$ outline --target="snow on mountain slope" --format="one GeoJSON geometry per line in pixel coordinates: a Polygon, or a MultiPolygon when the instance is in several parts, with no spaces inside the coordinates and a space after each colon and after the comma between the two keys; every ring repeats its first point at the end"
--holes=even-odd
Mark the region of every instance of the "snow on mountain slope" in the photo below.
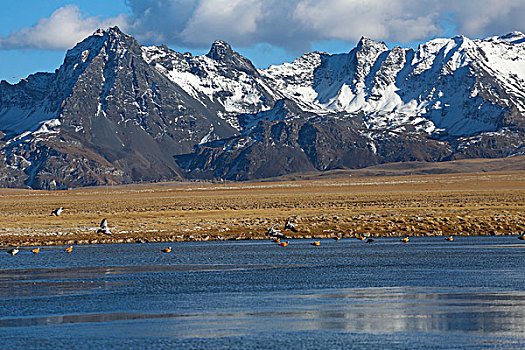
{"type": "MultiPolygon", "coordinates": [[[[160,72],[164,74],[186,91],[190,95],[198,99],[202,94],[207,97],[209,101],[218,103],[223,106],[225,113],[251,113],[269,109],[273,101],[272,92],[259,77],[259,73],[249,60],[234,52],[228,44],[222,41],[216,41],[208,54],[195,57],[188,53],[181,54],[164,47],[143,47],[143,58],[160,72]]],[[[208,108],[208,102],[201,100],[204,106],[208,108]]]]}
{"type": "Polygon", "coordinates": [[[332,55],[318,52],[307,54],[291,63],[270,67],[261,73],[271,81],[272,87],[307,110],[323,114],[331,112],[363,112],[370,127],[403,125],[412,119],[418,129],[431,133],[445,130],[448,134],[468,136],[481,132],[497,130],[504,115],[513,108],[523,113],[525,77],[525,35],[516,32],[505,36],[483,40],[473,40],[460,36],[449,39],[435,39],[419,46],[417,51],[397,47],[391,50],[382,43],[363,38],[356,47],[347,54],[332,55]]]}
{"type": "Polygon", "coordinates": [[[206,55],[196,56],[176,52],[166,47],[144,47],[115,27],[98,31],[69,50],[61,67],[55,73],[37,73],[15,85],[0,81],[0,184],[6,186],[29,186],[35,188],[66,188],[71,186],[142,181],[160,181],[188,176],[239,179],[257,178],[299,171],[360,167],[387,162],[420,160],[435,161],[465,157],[505,157],[524,153],[525,113],[525,35],[517,32],[475,41],[459,35],[450,39],[435,39],[420,45],[417,50],[398,47],[390,49],[383,43],[364,38],[348,53],[334,54],[315,52],[306,54],[289,63],[258,69],[223,41],[216,41],[206,55]]]}

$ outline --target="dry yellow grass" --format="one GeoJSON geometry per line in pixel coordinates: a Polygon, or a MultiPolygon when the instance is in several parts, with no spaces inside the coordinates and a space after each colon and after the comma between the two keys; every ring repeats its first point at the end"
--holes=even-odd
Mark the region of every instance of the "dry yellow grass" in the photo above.
{"type": "Polygon", "coordinates": [[[198,183],[173,183],[153,185],[79,189],[55,192],[0,189],[0,245],[42,245],[226,239],[263,239],[266,229],[274,223],[280,223],[281,229],[287,218],[291,217],[300,231],[293,237],[314,238],[330,237],[336,234],[351,237],[364,234],[375,236],[522,234],[525,230],[525,171],[504,172],[386,177],[350,178],[302,181],[212,184],[198,183]],[[107,218],[113,236],[98,235],[96,231],[102,218],[107,218]],[[58,217],[50,216],[51,211],[62,205],[66,210],[58,217]]]}

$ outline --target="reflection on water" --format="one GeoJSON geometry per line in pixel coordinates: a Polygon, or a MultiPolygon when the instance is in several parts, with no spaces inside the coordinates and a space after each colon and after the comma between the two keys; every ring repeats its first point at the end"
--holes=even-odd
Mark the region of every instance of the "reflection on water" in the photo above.
{"type": "Polygon", "coordinates": [[[525,322],[525,292],[491,292],[481,293],[470,290],[456,290],[442,291],[429,289],[381,288],[372,288],[368,290],[347,290],[336,293],[295,295],[290,297],[309,299],[314,304],[299,317],[305,321],[300,324],[305,329],[322,329],[352,332],[386,333],[401,332],[477,332],[487,334],[514,336],[524,336],[525,322]],[[331,302],[319,305],[316,300],[328,300],[331,302]]]}
{"type": "Polygon", "coordinates": [[[307,242],[293,242],[286,250],[271,244],[254,243],[173,245],[177,255],[159,254],[159,245],[134,245],[75,248],[76,256],[50,252],[42,258],[29,255],[0,257],[0,265],[9,267],[0,270],[0,333],[7,347],[30,347],[30,340],[46,340],[52,345],[66,333],[83,341],[71,340],[68,345],[79,348],[84,344],[104,348],[126,343],[130,347],[149,347],[304,348],[416,348],[420,347],[461,348],[483,344],[483,348],[520,347],[525,345],[525,296],[521,250],[499,248],[500,243],[485,239],[476,247],[476,237],[464,244],[455,244],[453,249],[440,241],[428,239],[408,247],[393,240],[373,246],[351,241],[324,241],[321,249],[312,249],[307,242]],[[102,266],[100,261],[113,262],[112,266],[102,266]],[[314,335],[312,342],[302,339],[314,335]]]}

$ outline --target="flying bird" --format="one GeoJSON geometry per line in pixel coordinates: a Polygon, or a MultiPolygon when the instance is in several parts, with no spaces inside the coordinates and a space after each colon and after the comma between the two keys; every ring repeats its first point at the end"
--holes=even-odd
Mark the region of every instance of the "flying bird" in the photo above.
{"type": "Polygon", "coordinates": [[[265,235],[268,236],[278,238],[285,238],[285,235],[275,228],[279,224],[276,224],[269,228],[265,235]]]}
{"type": "Polygon", "coordinates": [[[285,230],[289,229],[293,232],[298,232],[297,228],[292,224],[291,219],[288,219],[284,227],[283,231],[287,231],[285,230]]]}
{"type": "Polygon", "coordinates": [[[18,246],[17,248],[14,248],[7,251],[7,253],[12,255],[12,256],[16,255],[19,251],[19,250],[18,246]]]}
{"type": "Polygon", "coordinates": [[[112,235],[112,234],[109,230],[106,217],[101,221],[99,229],[98,228],[97,233],[101,233],[107,235],[112,235]]]}
{"type": "Polygon", "coordinates": [[[29,81],[25,78],[17,77],[12,77],[18,79],[21,81],[23,81],[27,82],[29,81]]]}
{"type": "Polygon", "coordinates": [[[59,215],[63,212],[64,208],[62,207],[60,207],[56,209],[51,212],[50,216],[56,215],[54,216],[61,216],[59,215]]]}

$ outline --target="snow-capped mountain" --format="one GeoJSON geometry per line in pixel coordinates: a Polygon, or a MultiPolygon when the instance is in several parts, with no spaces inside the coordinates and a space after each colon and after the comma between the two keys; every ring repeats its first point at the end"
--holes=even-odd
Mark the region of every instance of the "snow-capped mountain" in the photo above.
{"type": "Polygon", "coordinates": [[[1,81],[0,86],[0,183],[4,186],[25,186],[50,189],[99,184],[166,180],[187,177],[242,179],[267,177],[302,171],[363,167],[385,162],[417,160],[437,161],[466,157],[505,157],[523,153],[525,121],[525,35],[518,32],[482,40],[471,40],[462,36],[449,39],[436,39],[423,44],[416,50],[397,47],[390,49],[383,43],[364,38],[350,52],[342,54],[308,53],[289,63],[260,70],[223,41],[215,41],[207,55],[198,56],[176,52],[164,46],[143,47],[116,27],[98,31],[68,51],[62,66],[53,73],[34,74],[14,85],[1,81]]]}

